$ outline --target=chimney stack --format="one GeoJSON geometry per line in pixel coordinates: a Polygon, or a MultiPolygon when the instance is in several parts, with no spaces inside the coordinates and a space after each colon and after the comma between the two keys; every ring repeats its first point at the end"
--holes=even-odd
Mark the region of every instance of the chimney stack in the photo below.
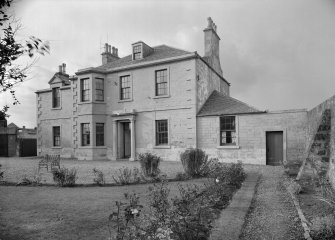
{"type": "Polygon", "coordinates": [[[217,27],[216,25],[211,18],[212,17],[208,17],[208,26],[203,30],[204,34],[205,56],[207,61],[214,69],[216,71],[221,75],[222,75],[222,71],[220,62],[219,51],[219,45],[220,39],[217,33],[217,27]]]}
{"type": "Polygon", "coordinates": [[[62,73],[63,70],[62,65],[59,65],[59,73],[62,73]]]}
{"type": "Polygon", "coordinates": [[[118,54],[118,49],[113,46],[113,47],[107,43],[105,43],[105,51],[101,54],[102,56],[102,63],[103,65],[114,61],[119,59],[118,54]]]}
{"type": "Polygon", "coordinates": [[[62,71],[65,75],[66,73],[66,64],[64,62],[62,65],[62,71]]]}

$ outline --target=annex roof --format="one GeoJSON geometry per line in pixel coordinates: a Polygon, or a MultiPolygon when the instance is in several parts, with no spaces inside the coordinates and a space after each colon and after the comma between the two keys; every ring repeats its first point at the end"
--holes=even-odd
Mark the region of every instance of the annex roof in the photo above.
{"type": "Polygon", "coordinates": [[[135,64],[148,62],[167,58],[176,57],[189,54],[192,52],[190,52],[175,48],[165,45],[158,45],[160,46],[153,47],[153,52],[149,55],[142,59],[136,60],[132,60],[132,55],[127,56],[111,62],[95,68],[94,69],[107,71],[116,68],[120,67],[131,66],[135,64]]]}
{"type": "Polygon", "coordinates": [[[221,93],[216,90],[214,90],[200,110],[197,116],[205,116],[228,115],[235,115],[239,114],[256,113],[264,113],[264,111],[261,111],[247,104],[229,96],[227,96],[221,93]]]}

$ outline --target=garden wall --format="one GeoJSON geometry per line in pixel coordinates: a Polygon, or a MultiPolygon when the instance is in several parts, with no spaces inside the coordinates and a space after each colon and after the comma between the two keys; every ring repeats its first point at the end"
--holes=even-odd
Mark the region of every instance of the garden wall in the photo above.
{"type": "Polygon", "coordinates": [[[330,109],[331,115],[331,123],[330,144],[329,143],[330,154],[329,167],[328,174],[333,187],[335,187],[335,95],[334,95],[314,108],[307,112],[307,142],[310,142],[314,136],[315,133],[318,127],[319,122],[321,117],[323,113],[326,109],[330,109]]]}

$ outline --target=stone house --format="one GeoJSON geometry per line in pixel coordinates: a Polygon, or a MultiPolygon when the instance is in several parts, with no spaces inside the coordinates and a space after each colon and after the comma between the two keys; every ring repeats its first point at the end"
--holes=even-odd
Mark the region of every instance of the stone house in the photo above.
{"type": "Polygon", "coordinates": [[[283,161],[300,159],[305,147],[305,141],[307,113],[306,109],[271,112],[259,110],[231,97],[229,92],[230,84],[223,76],[219,55],[219,44],[220,40],[215,23],[209,17],[208,25],[204,30],[204,39],[205,55],[201,56],[196,52],[191,52],[164,45],[152,47],[141,41],[131,44],[131,55],[119,58],[118,49],[107,44],[102,54],[102,66],[78,70],[73,77],[66,74],[66,64],[61,65],[49,82],[50,88],[36,91],[37,103],[37,155],[52,154],[59,154],[63,157],[76,158],[80,160],[89,160],[108,159],[112,160],[123,159],[135,160],[138,153],[150,151],[160,156],[165,160],[179,160],[180,153],[188,148],[202,148],[212,157],[218,157],[222,161],[230,162],[240,160],[247,163],[260,164],[279,164],[283,161]]]}

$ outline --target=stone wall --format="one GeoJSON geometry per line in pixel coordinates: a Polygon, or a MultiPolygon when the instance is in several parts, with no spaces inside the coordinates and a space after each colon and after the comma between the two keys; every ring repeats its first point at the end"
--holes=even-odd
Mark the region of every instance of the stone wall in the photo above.
{"type": "Polygon", "coordinates": [[[239,160],[245,163],[266,165],[266,131],[283,131],[284,145],[284,161],[300,160],[302,159],[305,146],[305,140],[306,110],[294,110],[292,111],[271,112],[262,114],[249,114],[236,116],[237,142],[237,146],[219,146],[220,133],[219,124],[219,116],[205,117],[197,117],[198,137],[198,147],[204,150],[212,157],[218,157],[221,161],[228,162],[235,162],[239,160]]]}
{"type": "Polygon", "coordinates": [[[310,110],[307,114],[307,120],[308,118],[307,127],[307,139],[309,143],[313,138],[315,133],[316,133],[320,120],[323,113],[326,109],[330,109],[331,119],[330,143],[329,146],[330,151],[329,156],[330,160],[329,161],[329,166],[328,175],[333,186],[334,188],[335,186],[335,110],[335,95],[310,110]]]}

